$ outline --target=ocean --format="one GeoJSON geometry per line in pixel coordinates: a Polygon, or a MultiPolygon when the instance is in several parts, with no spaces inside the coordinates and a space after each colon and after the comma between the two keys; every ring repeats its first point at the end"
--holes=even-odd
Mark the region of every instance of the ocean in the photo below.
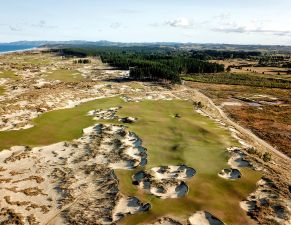
{"type": "Polygon", "coordinates": [[[33,45],[14,45],[0,44],[0,54],[7,53],[7,52],[11,52],[20,51],[27,50],[38,47],[39,46],[33,45]]]}

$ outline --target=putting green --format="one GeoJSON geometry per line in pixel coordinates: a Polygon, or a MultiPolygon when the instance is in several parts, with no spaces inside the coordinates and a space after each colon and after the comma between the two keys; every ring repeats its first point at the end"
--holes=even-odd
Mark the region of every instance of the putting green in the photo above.
{"type": "MultiPolygon", "coordinates": [[[[226,148],[232,145],[238,145],[227,130],[219,127],[212,121],[196,113],[191,102],[179,100],[169,101],[145,101],[138,103],[125,103],[119,98],[106,98],[82,104],[72,109],[53,111],[42,115],[33,121],[35,127],[25,130],[16,131],[0,132],[0,149],[7,148],[14,145],[45,145],[65,140],[70,140],[82,136],[82,129],[96,123],[92,118],[86,115],[89,110],[100,108],[105,109],[114,106],[122,106],[118,113],[119,116],[130,116],[138,118],[138,122],[127,125],[129,130],[134,131],[143,141],[143,146],[148,149],[148,163],[146,170],[154,166],[167,165],[174,165],[183,163],[196,169],[197,173],[188,183],[190,189],[188,194],[185,198],[163,200],[144,193],[132,184],[131,176],[140,169],[131,171],[117,170],[116,173],[120,181],[120,189],[122,193],[131,196],[136,196],[143,201],[151,203],[152,209],[148,212],[127,216],[119,224],[134,224],[151,222],[162,216],[172,215],[184,219],[197,210],[207,210],[228,224],[253,224],[239,205],[239,202],[255,189],[255,183],[260,178],[260,174],[249,169],[242,170],[242,178],[237,181],[229,181],[218,177],[217,173],[228,167],[227,160],[226,148]],[[174,114],[179,114],[181,118],[176,118],[174,114]]],[[[118,123],[115,121],[101,121],[105,123],[118,123]]]]}

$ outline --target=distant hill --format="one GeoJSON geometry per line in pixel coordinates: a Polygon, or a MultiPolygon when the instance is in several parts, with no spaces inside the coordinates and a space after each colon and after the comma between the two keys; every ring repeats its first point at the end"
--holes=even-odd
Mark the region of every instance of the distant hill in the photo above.
{"type": "Polygon", "coordinates": [[[68,41],[22,41],[7,43],[0,43],[2,45],[8,45],[6,46],[13,45],[26,45],[38,47],[63,47],[66,45],[79,45],[84,46],[82,45],[99,46],[118,46],[122,47],[141,46],[169,47],[185,49],[206,50],[222,50],[245,51],[263,51],[282,52],[287,53],[285,52],[291,53],[291,46],[277,45],[247,45],[225,44],[218,44],[208,43],[204,44],[196,43],[189,43],[167,42],[152,42],[144,43],[146,42],[136,43],[132,43],[112,42],[104,40],[93,42],[94,41],[74,40],[68,41]]]}

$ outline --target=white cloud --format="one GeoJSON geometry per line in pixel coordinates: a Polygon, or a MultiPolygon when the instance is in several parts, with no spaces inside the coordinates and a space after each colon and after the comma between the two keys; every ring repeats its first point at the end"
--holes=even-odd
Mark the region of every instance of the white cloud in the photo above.
{"type": "Polygon", "coordinates": [[[21,31],[21,28],[20,27],[10,26],[9,25],[9,29],[12,31],[21,31]]]}
{"type": "Polygon", "coordinates": [[[51,29],[58,28],[55,26],[47,25],[46,21],[44,20],[40,20],[38,23],[34,24],[32,24],[32,27],[41,28],[46,28],[51,29]]]}
{"type": "Polygon", "coordinates": [[[132,9],[128,9],[124,8],[124,9],[117,10],[116,12],[122,14],[135,14],[140,13],[143,11],[132,9]]]}
{"type": "Polygon", "coordinates": [[[187,18],[183,17],[178,18],[173,20],[169,20],[165,22],[165,24],[172,27],[185,28],[192,28],[194,25],[192,21],[187,18]]]}
{"type": "Polygon", "coordinates": [[[252,34],[250,33],[259,34],[266,34],[280,36],[287,36],[291,35],[291,30],[281,30],[269,29],[265,29],[260,27],[252,29],[248,28],[245,26],[232,26],[234,27],[229,26],[228,27],[214,28],[211,30],[216,32],[231,33],[247,33],[252,34]]]}
{"type": "Polygon", "coordinates": [[[121,27],[123,25],[121,23],[117,22],[113,23],[109,26],[113,29],[117,29],[121,27]]]}
{"type": "Polygon", "coordinates": [[[211,30],[217,32],[227,33],[252,34],[263,34],[270,35],[283,36],[287,36],[291,35],[291,30],[286,29],[282,28],[274,28],[271,23],[270,25],[270,20],[255,19],[251,19],[251,20],[238,23],[237,21],[233,19],[230,13],[225,13],[212,17],[216,19],[212,26],[211,30]]]}
{"type": "Polygon", "coordinates": [[[214,20],[215,19],[222,21],[226,21],[230,19],[231,15],[231,13],[229,12],[224,12],[226,13],[222,13],[218,15],[214,16],[214,20]]]}

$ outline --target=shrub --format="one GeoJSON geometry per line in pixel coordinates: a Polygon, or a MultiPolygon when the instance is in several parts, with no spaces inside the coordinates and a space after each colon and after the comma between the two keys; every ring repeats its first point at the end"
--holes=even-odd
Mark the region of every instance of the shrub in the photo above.
{"type": "Polygon", "coordinates": [[[198,108],[196,109],[201,109],[203,106],[201,102],[199,100],[198,102],[195,102],[193,103],[194,107],[198,108]]]}
{"type": "Polygon", "coordinates": [[[256,154],[257,152],[257,150],[253,147],[251,147],[247,149],[247,152],[250,154],[256,154]]]}
{"type": "Polygon", "coordinates": [[[265,153],[264,153],[262,157],[264,162],[269,162],[271,159],[271,154],[267,152],[265,153]]]}

